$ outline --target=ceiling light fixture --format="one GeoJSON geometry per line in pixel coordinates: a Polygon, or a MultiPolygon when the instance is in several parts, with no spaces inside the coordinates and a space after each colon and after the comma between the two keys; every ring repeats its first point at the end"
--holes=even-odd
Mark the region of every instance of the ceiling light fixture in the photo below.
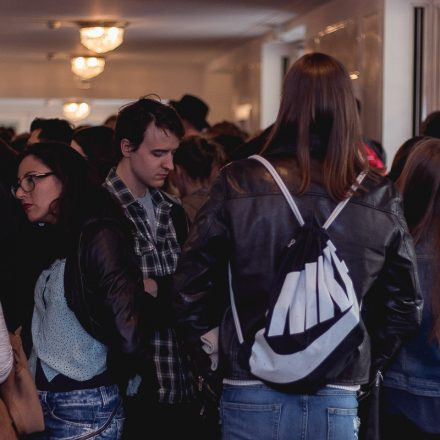
{"type": "Polygon", "coordinates": [[[88,49],[97,53],[105,53],[115,49],[122,43],[124,34],[124,26],[119,24],[105,24],[80,23],[80,41],[88,49]]]}
{"type": "Polygon", "coordinates": [[[69,120],[74,122],[79,121],[87,117],[90,113],[90,105],[85,102],[67,102],[63,104],[63,113],[65,117],[69,120]]]}
{"type": "Polygon", "coordinates": [[[73,73],[82,79],[86,80],[97,76],[103,72],[105,65],[105,60],[103,57],[83,56],[78,56],[71,59],[71,69],[73,73]]]}

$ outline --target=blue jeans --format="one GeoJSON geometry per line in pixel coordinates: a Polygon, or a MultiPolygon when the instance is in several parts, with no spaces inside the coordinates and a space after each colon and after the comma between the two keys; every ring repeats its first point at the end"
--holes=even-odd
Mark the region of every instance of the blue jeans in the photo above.
{"type": "Polygon", "coordinates": [[[230,385],[224,385],[220,406],[222,427],[222,440],[350,440],[357,439],[359,420],[357,416],[357,400],[355,391],[349,391],[326,387],[311,395],[290,394],[277,391],[263,385],[242,386],[230,385]]]}
{"type": "Polygon", "coordinates": [[[45,425],[45,432],[31,438],[41,440],[55,440],[59,439],[80,440],[90,439],[109,440],[116,440],[121,437],[124,420],[124,414],[118,389],[116,385],[66,392],[58,392],[38,391],[43,410],[45,425]]]}

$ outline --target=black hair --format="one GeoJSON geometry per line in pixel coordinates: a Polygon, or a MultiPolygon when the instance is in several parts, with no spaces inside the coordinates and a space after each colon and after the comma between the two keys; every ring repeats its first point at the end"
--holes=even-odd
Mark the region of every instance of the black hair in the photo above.
{"type": "Polygon", "coordinates": [[[15,174],[17,162],[17,152],[10,147],[6,142],[0,139],[0,181],[2,181],[9,186],[13,184],[16,180],[15,174]]]}
{"type": "Polygon", "coordinates": [[[11,142],[15,135],[15,129],[12,127],[5,127],[1,126],[0,129],[0,139],[4,141],[10,145],[11,142]]]}
{"type": "Polygon", "coordinates": [[[236,136],[227,134],[220,134],[213,137],[212,140],[221,146],[226,156],[226,162],[231,161],[233,156],[235,155],[237,151],[244,143],[241,137],[236,136]]]}
{"type": "Polygon", "coordinates": [[[427,136],[431,137],[440,138],[440,111],[435,111],[430,113],[423,122],[421,126],[421,136],[427,136]]]}
{"type": "Polygon", "coordinates": [[[41,142],[51,141],[62,142],[69,144],[71,143],[73,132],[73,127],[67,120],[55,118],[53,119],[35,118],[32,122],[30,128],[31,132],[38,129],[42,129],[38,137],[41,142]]]}
{"type": "Polygon", "coordinates": [[[408,158],[417,143],[423,139],[423,136],[416,136],[409,139],[402,144],[397,151],[394,157],[388,177],[395,183],[400,176],[408,158]]]}
{"type": "Polygon", "coordinates": [[[15,136],[10,143],[10,145],[13,149],[19,153],[25,150],[27,146],[29,137],[30,137],[30,133],[24,132],[26,133],[22,133],[15,136]]]}
{"type": "Polygon", "coordinates": [[[193,179],[209,179],[213,165],[216,161],[218,156],[217,147],[214,143],[210,142],[204,138],[196,136],[192,136],[183,140],[180,144],[174,155],[174,163],[184,168],[187,174],[193,179]]]}
{"type": "Polygon", "coordinates": [[[143,140],[146,130],[152,122],[159,128],[166,130],[173,134],[180,140],[184,134],[184,129],[180,118],[174,109],[170,106],[164,104],[157,100],[145,97],[137,101],[126,105],[120,109],[115,126],[115,148],[118,162],[122,158],[122,154],[120,146],[122,140],[127,139],[135,150],[139,147],[143,140]]]}
{"type": "Polygon", "coordinates": [[[116,154],[114,146],[114,132],[111,128],[104,126],[95,126],[93,127],[87,127],[75,130],[73,135],[73,139],[81,147],[85,154],[98,183],[102,183],[105,179],[109,171],[116,163],[116,154]]]}

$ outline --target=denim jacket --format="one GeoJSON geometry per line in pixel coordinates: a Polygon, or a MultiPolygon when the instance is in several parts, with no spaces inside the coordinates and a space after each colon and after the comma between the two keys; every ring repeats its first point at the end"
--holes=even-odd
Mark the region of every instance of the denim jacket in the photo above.
{"type": "Polygon", "coordinates": [[[438,343],[430,340],[433,323],[431,294],[435,271],[433,264],[434,256],[429,248],[429,239],[416,246],[417,263],[420,285],[424,300],[424,306],[421,326],[417,335],[405,344],[387,371],[384,380],[385,386],[400,389],[419,396],[440,397],[440,349],[438,343]]]}
{"type": "Polygon", "coordinates": [[[433,263],[435,257],[429,247],[429,239],[416,246],[417,262],[421,290],[424,297],[424,306],[421,326],[417,335],[405,344],[387,371],[384,377],[385,393],[385,412],[404,416],[422,430],[434,434],[440,434],[440,419],[438,415],[440,411],[440,349],[437,342],[430,340],[433,322],[431,297],[432,289],[435,278],[436,268],[433,263]]]}

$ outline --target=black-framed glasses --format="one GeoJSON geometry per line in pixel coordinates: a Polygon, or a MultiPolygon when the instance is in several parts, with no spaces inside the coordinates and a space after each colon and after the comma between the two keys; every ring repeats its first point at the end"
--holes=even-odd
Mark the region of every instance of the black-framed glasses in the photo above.
{"type": "Polygon", "coordinates": [[[29,174],[25,176],[21,179],[15,184],[11,186],[11,191],[13,196],[15,197],[19,187],[25,192],[28,193],[34,190],[36,184],[39,180],[54,174],[54,172],[47,172],[43,173],[39,173],[29,174]]]}

